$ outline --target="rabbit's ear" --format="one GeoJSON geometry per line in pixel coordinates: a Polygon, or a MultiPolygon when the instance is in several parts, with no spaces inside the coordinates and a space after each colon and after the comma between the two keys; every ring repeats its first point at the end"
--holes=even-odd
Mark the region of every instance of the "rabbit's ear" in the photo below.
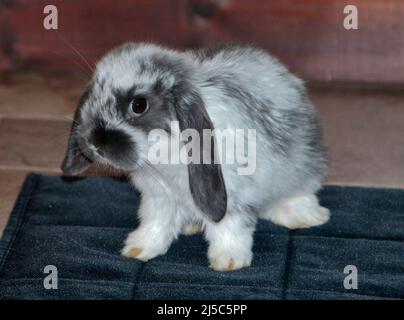
{"type": "Polygon", "coordinates": [[[227,208],[227,195],[223,178],[220,164],[215,164],[215,144],[213,138],[211,138],[209,152],[210,162],[206,164],[203,163],[204,145],[203,140],[203,129],[214,130],[213,125],[205,108],[204,103],[198,92],[192,91],[186,95],[177,100],[176,111],[181,132],[187,129],[193,129],[198,131],[200,139],[200,163],[188,163],[188,169],[190,190],[195,203],[203,213],[215,222],[220,221],[225,215],[227,208]]]}
{"type": "Polygon", "coordinates": [[[79,174],[83,172],[91,165],[92,161],[82,154],[78,145],[77,126],[81,123],[80,115],[81,109],[83,105],[87,99],[89,94],[88,88],[81,97],[77,108],[75,112],[73,123],[71,128],[70,137],[69,136],[67,151],[61,167],[63,173],[71,175],[75,175],[79,174]]]}

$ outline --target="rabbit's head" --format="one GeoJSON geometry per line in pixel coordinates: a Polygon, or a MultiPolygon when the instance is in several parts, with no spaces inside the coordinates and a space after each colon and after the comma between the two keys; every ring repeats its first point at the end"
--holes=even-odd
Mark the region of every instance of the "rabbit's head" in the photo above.
{"type": "MultiPolygon", "coordinates": [[[[184,54],[158,47],[154,45],[129,43],[113,50],[98,63],[92,81],[81,98],[74,118],[66,155],[62,165],[63,172],[70,174],[78,174],[86,170],[92,162],[98,162],[131,172],[141,169],[141,164],[148,161],[148,135],[151,130],[158,129],[166,131],[169,136],[172,122],[177,121],[180,131],[187,129],[196,129],[202,138],[204,129],[213,130],[213,125],[206,110],[195,80],[195,70],[197,64],[184,54]]],[[[211,162],[207,164],[188,164],[188,182],[195,204],[214,221],[219,221],[226,213],[227,197],[220,164],[215,164],[213,150],[211,150],[211,162]]]]}

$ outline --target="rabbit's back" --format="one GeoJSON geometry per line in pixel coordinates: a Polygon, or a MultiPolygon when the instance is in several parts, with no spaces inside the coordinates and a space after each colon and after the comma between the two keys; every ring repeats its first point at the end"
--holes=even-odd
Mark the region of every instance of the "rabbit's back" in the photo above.
{"type": "Polygon", "coordinates": [[[257,134],[256,143],[256,170],[252,175],[240,176],[237,171],[237,165],[221,164],[231,205],[247,205],[255,207],[263,206],[267,202],[304,189],[311,192],[320,188],[325,169],[324,153],[322,143],[321,132],[313,106],[307,97],[305,87],[302,81],[293,75],[277,60],[263,50],[250,47],[224,46],[192,53],[199,65],[197,78],[207,110],[216,129],[255,129],[257,134]]]}

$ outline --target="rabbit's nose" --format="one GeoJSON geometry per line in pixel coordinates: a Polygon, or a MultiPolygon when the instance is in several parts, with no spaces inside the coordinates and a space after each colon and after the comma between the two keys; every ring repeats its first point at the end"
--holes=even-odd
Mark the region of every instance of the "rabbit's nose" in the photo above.
{"type": "Polygon", "coordinates": [[[104,128],[102,127],[98,127],[94,129],[93,129],[88,140],[90,144],[94,146],[96,149],[100,149],[106,145],[108,144],[108,142],[110,139],[108,131],[104,128]]]}
{"type": "Polygon", "coordinates": [[[90,144],[94,146],[98,153],[101,155],[106,152],[113,151],[117,151],[123,148],[129,144],[129,137],[123,131],[116,129],[107,129],[103,127],[99,126],[92,130],[88,140],[90,144]]]}

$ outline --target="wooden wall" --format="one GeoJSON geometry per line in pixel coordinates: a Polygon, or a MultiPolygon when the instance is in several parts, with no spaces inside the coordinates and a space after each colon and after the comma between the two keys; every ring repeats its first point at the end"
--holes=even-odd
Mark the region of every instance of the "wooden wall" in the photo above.
{"type": "Polygon", "coordinates": [[[155,41],[166,45],[183,48],[203,46],[222,41],[236,41],[256,43],[276,55],[294,71],[306,79],[314,81],[337,81],[404,84],[404,1],[400,0],[201,0],[51,0],[0,0],[0,70],[12,70],[31,69],[43,71],[78,70],[78,58],[72,49],[63,39],[67,40],[91,62],[95,61],[110,48],[125,41],[155,41]],[[59,31],[48,31],[43,28],[43,9],[46,4],[55,4],[59,10],[59,31]],[[359,12],[359,30],[345,30],[343,26],[343,7],[348,4],[357,5],[359,12]]]}

